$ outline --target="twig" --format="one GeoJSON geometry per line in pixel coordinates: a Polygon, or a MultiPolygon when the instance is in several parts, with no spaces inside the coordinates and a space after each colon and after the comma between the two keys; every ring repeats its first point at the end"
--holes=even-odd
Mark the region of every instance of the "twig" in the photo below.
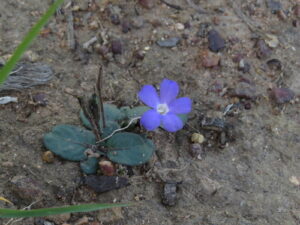
{"type": "Polygon", "coordinates": [[[23,69],[23,66],[20,66],[17,70],[13,71],[10,73],[8,74],[11,75],[18,72],[23,69]]]}
{"type": "Polygon", "coordinates": [[[160,1],[168,6],[177,10],[182,10],[184,9],[180,6],[173,4],[170,3],[165,0],[160,0],[160,1]]]}
{"type": "Polygon", "coordinates": [[[83,44],[83,48],[86,49],[88,49],[90,45],[91,45],[97,41],[98,40],[96,36],[92,38],[83,44]]]}
{"type": "Polygon", "coordinates": [[[125,126],[125,127],[114,130],[110,135],[101,140],[96,142],[96,144],[98,144],[110,138],[116,133],[123,130],[127,129],[134,121],[139,119],[142,117],[136,117],[132,119],[131,119],[127,126],[125,126]]]}
{"type": "Polygon", "coordinates": [[[102,93],[102,78],[103,70],[101,65],[99,68],[99,70],[97,82],[96,88],[100,106],[100,114],[102,118],[102,127],[105,128],[106,126],[104,110],[103,104],[102,93]]]}
{"type": "Polygon", "coordinates": [[[202,14],[207,14],[207,12],[201,7],[197,5],[192,1],[194,0],[187,0],[187,3],[199,13],[202,14]]]}
{"type": "Polygon", "coordinates": [[[67,29],[67,35],[68,45],[69,49],[74,50],[75,50],[76,46],[74,30],[74,21],[73,14],[71,10],[69,10],[67,14],[67,20],[68,24],[67,29]]]}

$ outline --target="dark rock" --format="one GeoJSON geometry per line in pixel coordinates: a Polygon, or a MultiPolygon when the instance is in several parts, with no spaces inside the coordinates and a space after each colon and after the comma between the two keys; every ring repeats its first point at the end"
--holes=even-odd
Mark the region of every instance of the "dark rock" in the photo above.
{"type": "Polygon", "coordinates": [[[165,47],[169,48],[174,47],[180,42],[180,38],[178,37],[171,37],[173,38],[164,39],[166,40],[161,40],[157,41],[157,44],[161,47],[165,47]]]}
{"type": "Polygon", "coordinates": [[[184,23],[184,28],[186,29],[190,29],[192,26],[190,22],[188,21],[184,23]]]}
{"type": "Polygon", "coordinates": [[[162,203],[167,206],[173,206],[176,204],[177,196],[176,198],[177,192],[176,194],[177,188],[177,182],[168,182],[170,183],[165,183],[162,198],[162,203]]]}
{"type": "Polygon", "coordinates": [[[153,8],[155,4],[155,1],[153,0],[139,0],[139,4],[144,7],[144,8],[149,9],[153,8]]]}
{"type": "Polygon", "coordinates": [[[115,25],[119,25],[121,23],[120,18],[118,14],[112,14],[111,16],[110,14],[110,19],[113,24],[115,25]]]}
{"type": "Polygon", "coordinates": [[[292,100],[295,96],[294,92],[291,89],[287,88],[273,88],[271,91],[270,95],[275,101],[275,102],[279,104],[286,103],[292,100]]]}
{"type": "Polygon", "coordinates": [[[251,84],[244,82],[240,82],[236,87],[231,95],[231,96],[236,97],[250,99],[255,99],[257,97],[256,92],[256,88],[251,84]]]}
{"type": "Polygon", "coordinates": [[[131,25],[129,21],[128,20],[124,20],[121,25],[122,29],[123,34],[124,33],[128,33],[131,29],[131,25]]]}
{"type": "Polygon", "coordinates": [[[191,143],[190,152],[191,156],[200,160],[202,160],[204,152],[203,147],[201,144],[197,143],[193,143],[192,145],[191,143]]]}
{"type": "Polygon", "coordinates": [[[122,42],[119,40],[113,40],[111,43],[111,50],[113,54],[122,54],[123,50],[122,42]]]}
{"type": "Polygon", "coordinates": [[[13,193],[13,194],[17,196],[21,199],[27,202],[31,202],[36,201],[43,198],[44,197],[46,193],[44,192],[45,188],[43,185],[36,180],[29,177],[21,176],[16,176],[11,179],[10,184],[10,189],[13,193]]]}
{"type": "Polygon", "coordinates": [[[258,58],[262,59],[265,58],[269,57],[272,53],[272,51],[266,44],[264,40],[258,40],[257,44],[256,42],[257,51],[256,53],[258,58]]]}
{"type": "Polygon", "coordinates": [[[145,51],[141,50],[138,50],[133,53],[133,54],[136,59],[143,60],[145,56],[145,51]]]}
{"type": "Polygon", "coordinates": [[[98,193],[106,192],[112,190],[121,188],[129,185],[128,179],[124,177],[114,176],[101,176],[91,175],[83,178],[83,184],[87,185],[89,187],[93,190],[98,193]]]}
{"type": "Polygon", "coordinates": [[[268,64],[269,69],[274,70],[280,70],[282,69],[282,65],[280,60],[276,59],[272,59],[267,61],[267,66],[268,64]]]}
{"type": "Polygon", "coordinates": [[[204,117],[201,122],[201,126],[203,129],[216,131],[220,132],[224,130],[225,130],[226,126],[226,122],[222,119],[220,118],[216,118],[204,117]]]}
{"type": "Polygon", "coordinates": [[[238,69],[244,73],[246,73],[250,71],[251,67],[251,66],[246,60],[242,59],[243,60],[240,60],[239,64],[238,69]]]}
{"type": "Polygon", "coordinates": [[[300,25],[300,21],[298,20],[294,20],[293,19],[292,24],[294,27],[299,27],[300,25]]]}
{"type": "Polygon", "coordinates": [[[208,34],[209,49],[214,52],[218,52],[225,48],[225,41],[221,36],[216,30],[213,29],[209,31],[208,34]]]}
{"type": "Polygon", "coordinates": [[[38,93],[33,96],[33,101],[39,105],[44,106],[46,106],[48,104],[48,100],[45,93],[38,93]]]}
{"type": "Polygon", "coordinates": [[[244,105],[244,107],[246,110],[250,110],[251,108],[251,103],[250,102],[246,102],[244,105]]]}
{"type": "Polygon", "coordinates": [[[197,36],[202,38],[206,38],[208,34],[208,30],[210,27],[210,23],[201,23],[200,26],[198,33],[197,31],[197,36]]]}
{"type": "Polygon", "coordinates": [[[278,11],[282,9],[282,6],[280,2],[278,1],[271,0],[267,0],[267,7],[271,9],[272,13],[274,13],[274,14],[278,12],[278,11]]]}

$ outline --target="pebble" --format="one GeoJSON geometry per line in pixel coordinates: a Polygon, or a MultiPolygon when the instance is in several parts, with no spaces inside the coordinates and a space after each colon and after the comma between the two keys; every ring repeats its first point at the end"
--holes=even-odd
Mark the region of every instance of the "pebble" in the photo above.
{"type": "Polygon", "coordinates": [[[177,192],[177,182],[168,182],[166,183],[165,183],[162,196],[162,203],[167,206],[174,206],[176,203],[177,198],[176,194],[177,196],[176,190],[177,192]]]}
{"type": "Polygon", "coordinates": [[[276,48],[279,44],[279,40],[278,40],[277,36],[269,34],[266,34],[266,38],[265,41],[268,46],[272,48],[276,48]]]}
{"type": "Polygon", "coordinates": [[[226,127],[226,123],[223,119],[219,118],[215,117],[217,118],[204,117],[201,121],[200,124],[203,129],[216,131],[218,132],[222,132],[226,127]]]}
{"type": "Polygon", "coordinates": [[[180,41],[180,38],[178,37],[173,37],[163,40],[158,40],[156,43],[161,47],[171,48],[176,46],[180,41]]]}
{"type": "Polygon", "coordinates": [[[251,66],[246,60],[242,59],[241,59],[239,63],[238,69],[244,73],[248,73],[250,71],[251,67],[251,66]]]}
{"type": "Polygon", "coordinates": [[[48,105],[48,101],[47,97],[45,93],[38,93],[34,95],[33,96],[33,101],[39,105],[42,106],[46,106],[48,105]]]}
{"type": "Polygon", "coordinates": [[[42,156],[42,160],[47,163],[53,163],[54,161],[54,155],[51,151],[47,151],[45,152],[44,152],[42,156]]]}
{"type": "Polygon", "coordinates": [[[193,133],[191,137],[191,141],[194,143],[199,143],[199,144],[203,143],[205,139],[203,135],[199,133],[193,133]]]}
{"type": "Polygon", "coordinates": [[[197,36],[203,38],[207,37],[208,33],[208,29],[210,28],[210,23],[201,23],[199,29],[198,33],[197,31],[197,36]]]}
{"type": "Polygon", "coordinates": [[[121,23],[120,18],[118,14],[111,14],[110,17],[110,21],[115,25],[119,25],[121,23]]]}
{"type": "Polygon", "coordinates": [[[107,192],[108,191],[121,188],[129,185],[128,179],[124,177],[114,176],[104,176],[88,175],[90,176],[83,177],[83,183],[89,187],[96,192],[99,193],[107,192]]]}
{"type": "Polygon", "coordinates": [[[218,31],[217,31],[213,29],[209,31],[208,34],[209,49],[214,52],[218,52],[224,49],[225,47],[225,41],[221,36],[218,31]]]}
{"type": "Polygon", "coordinates": [[[258,58],[261,59],[267,58],[268,57],[272,54],[272,50],[267,46],[264,40],[258,40],[257,44],[256,42],[257,51],[256,53],[258,58]]]}
{"type": "Polygon", "coordinates": [[[37,62],[39,59],[40,58],[38,54],[30,50],[26,51],[24,54],[24,58],[25,58],[31,62],[37,62]]]}
{"type": "Polygon", "coordinates": [[[300,3],[298,4],[294,7],[294,15],[299,18],[300,18],[300,3]]]}
{"type": "Polygon", "coordinates": [[[108,176],[113,176],[115,173],[115,168],[112,162],[107,160],[101,160],[99,163],[99,165],[100,169],[103,174],[103,175],[108,176]]]}
{"type": "Polygon", "coordinates": [[[256,88],[251,84],[245,82],[241,82],[239,83],[238,83],[231,96],[241,98],[251,99],[255,99],[257,97],[256,92],[256,88]]]}
{"type": "Polygon", "coordinates": [[[273,98],[276,103],[280,104],[290,102],[295,96],[294,92],[291,89],[287,88],[278,88],[276,87],[271,90],[270,97],[273,98]]]}
{"type": "Polygon", "coordinates": [[[278,11],[282,9],[282,6],[280,2],[278,1],[271,0],[267,0],[267,7],[271,9],[272,13],[274,13],[274,14],[278,12],[278,11]]]}
{"type": "Polygon", "coordinates": [[[111,50],[113,54],[122,54],[123,50],[122,42],[119,40],[113,40],[111,43],[111,50]]]}
{"type": "Polygon", "coordinates": [[[280,70],[278,71],[282,70],[282,64],[280,60],[276,59],[271,59],[267,61],[267,66],[268,64],[269,69],[274,70],[280,70]]]}
{"type": "Polygon", "coordinates": [[[180,23],[176,23],[175,26],[176,29],[179,30],[184,30],[185,28],[184,24],[180,23]]]}
{"type": "Polygon", "coordinates": [[[155,1],[153,0],[139,0],[139,4],[144,7],[144,8],[149,9],[153,8],[155,4],[155,1]]]}
{"type": "Polygon", "coordinates": [[[29,177],[21,176],[16,176],[11,179],[10,184],[11,188],[10,189],[13,193],[21,199],[30,203],[37,200],[42,198],[45,195],[44,190],[45,188],[36,180],[29,177]]]}
{"type": "Polygon", "coordinates": [[[218,80],[216,80],[209,89],[209,91],[216,92],[214,93],[219,93],[223,90],[224,86],[224,83],[222,81],[218,80]]]}
{"type": "Polygon", "coordinates": [[[128,20],[124,20],[121,25],[122,29],[123,34],[124,33],[128,33],[131,29],[132,26],[131,25],[129,21],[128,20]]]}
{"type": "Polygon", "coordinates": [[[201,144],[197,143],[193,143],[190,148],[190,152],[191,156],[198,159],[198,160],[202,160],[203,157],[202,157],[204,153],[203,146],[201,144]]]}
{"type": "Polygon", "coordinates": [[[45,219],[49,220],[55,223],[56,224],[61,224],[67,221],[71,218],[71,214],[69,213],[63,213],[65,214],[54,215],[46,216],[45,219]]]}
{"type": "Polygon", "coordinates": [[[220,61],[220,59],[221,57],[217,54],[207,51],[209,50],[205,50],[200,52],[200,55],[202,59],[202,66],[206,68],[211,68],[219,65],[220,61]]]}

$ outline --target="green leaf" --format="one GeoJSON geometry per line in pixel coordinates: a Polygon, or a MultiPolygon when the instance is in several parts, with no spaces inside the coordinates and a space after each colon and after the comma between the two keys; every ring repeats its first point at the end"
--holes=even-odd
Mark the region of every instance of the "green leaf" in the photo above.
{"type": "Polygon", "coordinates": [[[82,171],[86,174],[95,174],[97,172],[99,159],[94,157],[89,157],[87,160],[80,162],[80,166],[82,171]]]}
{"type": "Polygon", "coordinates": [[[107,146],[113,150],[108,151],[107,156],[113,162],[125,165],[134,166],[143,164],[149,161],[154,152],[155,147],[152,141],[141,136],[137,134],[126,132],[121,132],[123,133],[118,133],[112,136],[107,142],[107,146]]]}
{"type": "MultiPolygon", "coordinates": [[[[103,106],[104,110],[104,114],[106,123],[109,121],[114,121],[116,122],[121,120],[125,117],[124,116],[123,112],[114,105],[112,104],[108,104],[104,103],[103,106]]],[[[82,110],[80,112],[80,118],[84,125],[85,126],[90,129],[91,129],[91,125],[89,121],[85,115],[84,114],[82,110]]],[[[99,123],[102,127],[102,123],[100,120],[99,123]]]]}
{"type": "Polygon", "coordinates": [[[177,114],[177,115],[182,121],[184,125],[187,121],[188,119],[188,114],[177,114]]]}
{"type": "Polygon", "coordinates": [[[31,43],[38,35],[43,26],[44,26],[57,9],[63,2],[65,0],[56,0],[50,7],[40,19],[29,31],[17,48],[14,52],[12,56],[9,60],[0,71],[0,85],[6,80],[9,75],[9,74],[24,53],[31,43]]]}
{"type": "Polygon", "coordinates": [[[87,149],[89,145],[95,145],[96,141],[94,134],[90,131],[83,129],[83,128],[71,125],[58,125],[53,128],[51,132],[47,133],[44,137],[43,140],[45,147],[54,153],[65,159],[73,161],[79,161],[83,160],[87,158],[84,153],[86,149],[87,149]]]}
{"type": "Polygon", "coordinates": [[[24,210],[4,209],[0,209],[0,218],[20,218],[37,217],[41,217],[66,213],[87,212],[99,210],[116,207],[123,207],[130,206],[130,204],[81,204],[83,205],[66,206],[54,208],[32,209],[34,210],[24,210]]]}

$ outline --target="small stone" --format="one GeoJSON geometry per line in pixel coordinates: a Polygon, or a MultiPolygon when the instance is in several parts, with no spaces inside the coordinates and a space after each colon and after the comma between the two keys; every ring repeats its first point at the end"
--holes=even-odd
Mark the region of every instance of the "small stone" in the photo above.
{"type": "Polygon", "coordinates": [[[128,20],[124,20],[121,25],[122,29],[123,34],[124,33],[128,33],[131,29],[131,25],[129,21],[128,20]]]}
{"type": "Polygon", "coordinates": [[[256,42],[257,51],[256,53],[258,58],[263,59],[269,57],[271,55],[272,51],[266,44],[264,40],[258,40],[257,44],[256,42]]]}
{"type": "Polygon", "coordinates": [[[298,4],[294,7],[294,15],[299,18],[300,18],[300,3],[298,4]]]}
{"type": "Polygon", "coordinates": [[[83,183],[95,191],[95,192],[100,193],[106,192],[112,190],[121,188],[129,185],[128,180],[128,179],[124,177],[114,176],[102,176],[90,175],[83,178],[83,183]]]}
{"type": "Polygon", "coordinates": [[[191,137],[191,141],[194,143],[199,143],[199,144],[203,143],[205,139],[203,135],[199,133],[193,133],[191,137]]]}
{"type": "Polygon", "coordinates": [[[160,40],[156,42],[160,47],[164,47],[169,48],[175,47],[180,41],[180,38],[178,37],[171,37],[173,38],[169,38],[164,40],[160,40]]]}
{"type": "Polygon", "coordinates": [[[85,225],[89,224],[89,218],[87,216],[83,216],[83,217],[77,220],[74,225],[85,225]]]}
{"type": "Polygon", "coordinates": [[[241,59],[239,63],[239,65],[238,69],[244,73],[245,73],[249,72],[251,67],[249,63],[243,59],[241,59]]]}
{"type": "Polygon", "coordinates": [[[54,155],[51,151],[47,151],[45,152],[44,152],[42,156],[42,160],[47,163],[53,163],[54,161],[54,155]]]}
{"type": "Polygon", "coordinates": [[[11,188],[10,189],[13,193],[21,199],[27,202],[31,202],[36,201],[39,199],[43,199],[41,198],[44,197],[45,193],[44,191],[45,189],[38,181],[29,177],[21,176],[16,176],[11,179],[10,184],[11,188]]]}
{"type": "Polygon", "coordinates": [[[221,187],[220,183],[216,182],[218,181],[213,180],[208,177],[204,176],[202,176],[201,180],[201,184],[200,186],[202,187],[202,191],[207,195],[212,195],[218,191],[221,187]]]}
{"type": "Polygon", "coordinates": [[[144,7],[144,8],[149,9],[153,8],[155,4],[155,1],[153,0],[139,0],[139,4],[144,7]]]}
{"type": "Polygon", "coordinates": [[[179,30],[184,30],[185,28],[184,24],[180,23],[176,23],[175,26],[176,29],[179,30]]]}
{"type": "Polygon", "coordinates": [[[113,40],[111,43],[111,49],[113,54],[122,54],[123,50],[122,43],[120,40],[113,40]]]}
{"type": "Polygon", "coordinates": [[[121,23],[120,18],[118,14],[111,14],[110,17],[111,22],[115,25],[119,25],[121,23]]]}
{"type": "Polygon", "coordinates": [[[293,184],[297,186],[300,186],[300,178],[298,178],[295,176],[291,176],[289,179],[289,181],[293,184]]]}
{"type": "Polygon", "coordinates": [[[279,10],[277,13],[279,19],[283,20],[284,22],[287,18],[287,16],[283,10],[279,10]]]}
{"type": "Polygon", "coordinates": [[[33,96],[33,101],[39,105],[44,106],[46,106],[48,104],[48,100],[45,93],[38,93],[34,95],[33,96]]]}
{"type": "Polygon", "coordinates": [[[169,183],[165,183],[163,192],[162,197],[162,203],[167,206],[174,206],[176,204],[177,196],[176,198],[177,192],[176,194],[177,188],[177,182],[167,182],[169,183]]]}
{"type": "Polygon", "coordinates": [[[282,7],[282,6],[280,2],[272,0],[267,0],[267,4],[268,8],[270,8],[272,12],[273,13],[275,14],[276,13],[283,8],[282,7]]]}
{"type": "Polygon", "coordinates": [[[219,93],[223,90],[224,86],[224,83],[222,81],[218,80],[216,80],[209,89],[209,91],[217,93],[219,93]]]}
{"type": "Polygon", "coordinates": [[[252,85],[248,83],[244,82],[240,82],[236,87],[232,95],[234,97],[250,99],[255,99],[257,95],[256,94],[256,88],[252,85]]]}
{"type": "Polygon", "coordinates": [[[120,207],[114,207],[116,208],[106,209],[100,210],[97,214],[97,218],[101,223],[101,224],[105,225],[116,224],[127,224],[125,223],[124,222],[124,216],[122,212],[122,208],[120,207]]]}
{"type": "Polygon", "coordinates": [[[282,68],[282,65],[280,60],[276,59],[272,59],[267,61],[267,66],[268,64],[269,69],[274,70],[279,70],[279,72],[282,68]]]}
{"type": "Polygon", "coordinates": [[[139,17],[135,17],[131,19],[131,26],[136,29],[139,29],[143,27],[145,22],[143,17],[141,16],[137,16],[139,17]]]}
{"type": "Polygon", "coordinates": [[[95,20],[93,21],[89,24],[89,28],[93,30],[95,30],[99,28],[98,22],[95,20]]]}
{"type": "Polygon", "coordinates": [[[195,144],[192,144],[190,148],[190,152],[191,156],[198,159],[198,160],[202,160],[203,157],[201,156],[205,153],[204,152],[202,145],[198,143],[193,143],[195,144]]]}
{"type": "Polygon", "coordinates": [[[145,56],[146,52],[142,50],[137,50],[139,51],[135,51],[134,54],[133,54],[136,59],[143,60],[145,56]]]}
{"type": "Polygon", "coordinates": [[[112,162],[107,160],[102,160],[99,162],[99,166],[103,175],[108,176],[113,176],[115,173],[115,168],[112,162]]]}
{"type": "Polygon", "coordinates": [[[37,62],[39,59],[40,58],[38,54],[30,50],[29,50],[24,53],[24,57],[31,62],[37,62]]]}
{"type": "Polygon", "coordinates": [[[300,21],[298,20],[294,20],[293,19],[292,24],[294,27],[299,27],[300,25],[300,21]]]}
{"type": "Polygon", "coordinates": [[[213,29],[209,31],[208,34],[209,49],[214,52],[218,52],[224,49],[225,47],[225,41],[221,36],[218,31],[217,31],[213,29]]]}
{"type": "Polygon", "coordinates": [[[44,218],[51,221],[55,223],[56,224],[61,224],[67,221],[71,218],[71,214],[69,213],[65,213],[63,214],[55,215],[47,216],[44,218]]]}
{"type": "Polygon", "coordinates": [[[208,33],[208,29],[210,28],[210,23],[201,23],[200,26],[198,33],[197,31],[197,36],[203,38],[207,37],[208,33]]]}
{"type": "Polygon", "coordinates": [[[210,52],[206,50],[202,51],[201,51],[200,55],[202,59],[202,66],[206,68],[211,68],[219,65],[220,61],[220,56],[217,54],[210,52]]]}
{"type": "Polygon", "coordinates": [[[278,40],[277,36],[269,34],[266,34],[266,38],[265,41],[268,46],[272,48],[276,48],[279,44],[279,40],[278,40]]]}
{"type": "Polygon", "coordinates": [[[272,89],[270,96],[274,99],[276,103],[281,104],[286,103],[291,101],[295,96],[294,92],[291,89],[287,88],[278,88],[276,87],[272,89]]]}

